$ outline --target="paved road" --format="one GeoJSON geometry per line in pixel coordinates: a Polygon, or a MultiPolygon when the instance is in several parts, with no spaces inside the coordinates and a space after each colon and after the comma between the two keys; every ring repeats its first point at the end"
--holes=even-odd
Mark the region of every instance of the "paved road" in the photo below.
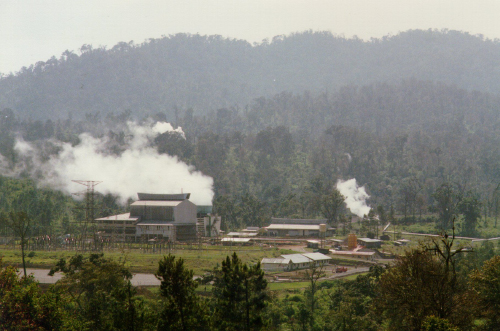
{"type": "MultiPolygon", "coordinates": [[[[48,274],[50,270],[48,269],[41,269],[27,268],[27,274],[33,274],[36,280],[41,283],[48,284],[53,284],[57,281],[62,278],[62,273],[57,273],[53,276],[49,276],[48,274]]],[[[160,281],[152,274],[137,273],[133,275],[131,282],[133,286],[160,286],[160,281]]],[[[19,269],[19,273],[22,274],[22,269],[23,268],[19,269]]]]}
{"type": "MultiPolygon", "coordinates": [[[[49,276],[48,274],[50,270],[48,269],[41,269],[27,268],[27,274],[33,274],[36,280],[41,283],[46,284],[53,284],[62,278],[62,273],[57,273],[53,276],[49,276]]],[[[133,275],[131,282],[133,286],[160,286],[160,281],[152,274],[137,273],[133,275]]],[[[348,272],[340,273],[334,273],[321,278],[320,280],[324,280],[331,279],[340,278],[355,274],[364,273],[369,271],[369,267],[358,267],[357,269],[353,268],[349,268],[348,272]]],[[[19,274],[22,274],[22,269],[19,269],[19,274]]],[[[288,278],[283,277],[281,281],[283,281],[288,278]]]]}

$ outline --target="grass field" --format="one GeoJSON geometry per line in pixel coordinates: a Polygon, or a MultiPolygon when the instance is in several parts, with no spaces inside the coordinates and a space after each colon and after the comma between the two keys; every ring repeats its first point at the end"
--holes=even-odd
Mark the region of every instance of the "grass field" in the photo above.
{"type": "MultiPolygon", "coordinates": [[[[237,247],[205,246],[205,249],[178,249],[172,252],[173,255],[183,258],[188,268],[193,269],[196,275],[201,275],[211,270],[218,265],[229,255],[236,252],[243,262],[250,264],[256,263],[265,257],[276,257],[282,254],[288,254],[295,251],[274,248],[248,247],[237,247]]],[[[137,250],[124,250],[122,251],[105,251],[105,256],[116,261],[125,261],[126,266],[128,266],[132,272],[149,273],[153,273],[157,271],[158,262],[164,254],[143,253],[137,250]]],[[[33,257],[26,257],[27,267],[38,268],[51,268],[62,258],[67,259],[77,254],[75,251],[36,251],[33,257]]],[[[4,265],[13,265],[21,268],[21,249],[0,249],[0,254],[4,265]]]]}

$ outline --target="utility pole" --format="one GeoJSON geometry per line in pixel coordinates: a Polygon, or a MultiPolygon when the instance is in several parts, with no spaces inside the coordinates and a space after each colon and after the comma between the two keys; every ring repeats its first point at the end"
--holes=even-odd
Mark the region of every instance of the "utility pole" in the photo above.
{"type": "Polygon", "coordinates": [[[84,247],[84,243],[87,237],[88,224],[91,223],[92,227],[91,228],[93,234],[94,244],[94,249],[97,250],[97,243],[98,239],[97,234],[97,229],[95,221],[94,213],[95,207],[94,203],[95,201],[95,194],[94,190],[95,186],[103,181],[93,181],[71,180],[74,182],[86,186],[86,190],[76,193],[72,193],[75,195],[85,195],[85,205],[83,208],[85,211],[85,219],[81,235],[81,241],[82,247],[84,247]]]}

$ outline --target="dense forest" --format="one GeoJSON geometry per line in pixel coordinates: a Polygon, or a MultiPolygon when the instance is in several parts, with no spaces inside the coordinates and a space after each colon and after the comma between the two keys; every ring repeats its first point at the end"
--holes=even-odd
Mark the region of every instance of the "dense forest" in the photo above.
{"type": "Polygon", "coordinates": [[[306,289],[283,292],[271,290],[259,263],[247,265],[234,253],[200,278],[193,280],[193,271],[188,268],[182,259],[169,254],[158,261],[156,275],[161,282],[159,293],[131,285],[132,274],[123,261],[114,261],[101,254],[79,255],[60,259],[49,275],[59,271],[64,275],[55,285],[42,287],[31,276],[18,278],[14,267],[0,267],[0,320],[4,329],[9,330],[254,330],[284,331],[289,330],[315,331],[360,330],[456,331],[461,330],[498,330],[500,323],[498,309],[500,305],[498,274],[500,270],[500,257],[495,255],[495,248],[490,241],[477,247],[474,253],[457,248],[451,235],[427,244],[399,258],[389,267],[372,265],[369,272],[352,279],[319,281],[325,274],[322,266],[312,266],[304,271],[308,279],[306,289]]]}
{"type": "MultiPolygon", "coordinates": [[[[0,81],[0,150],[2,213],[16,208],[30,195],[34,212],[46,231],[67,232],[78,215],[74,208],[79,202],[47,185],[38,185],[44,174],[37,168],[40,163],[62,152],[61,142],[76,146],[82,143],[82,132],[106,141],[100,152],[118,156],[129,148],[127,122],[133,121],[146,126],[157,121],[169,121],[186,133],[166,132],[149,138],[148,144],[159,154],[170,154],[214,179],[214,204],[228,230],[248,225],[264,225],[272,217],[325,217],[334,225],[347,222],[351,217],[344,205],[335,206],[337,181],[354,178],[365,187],[370,197],[369,203],[381,222],[388,222],[388,215],[434,222],[437,230],[447,228],[457,216],[461,234],[476,236],[492,235],[481,231],[488,217],[497,220],[500,206],[500,106],[494,62],[498,42],[453,31],[410,31],[368,42],[320,33],[305,32],[254,44],[212,36],[178,35],[148,41],[140,45],[122,43],[109,50],[84,45],[79,56],[68,51],[63,56],[4,77],[0,81]],[[30,143],[31,154],[22,151],[19,142],[30,143]]],[[[106,194],[100,200],[99,216],[126,209],[115,195],[106,194]]]]}
{"type": "MultiPolygon", "coordinates": [[[[98,150],[86,149],[117,159],[137,147],[130,127],[151,129],[157,122],[169,122],[177,129],[144,135],[140,147],[162,163],[162,156],[213,178],[213,207],[223,219],[223,230],[267,225],[271,217],[324,218],[344,236],[348,230],[364,236],[375,237],[380,227],[390,222],[395,226],[424,224],[426,231],[446,234],[407,252],[387,268],[375,264],[368,273],[349,280],[317,282],[323,272],[310,267],[308,289],[281,295],[270,291],[259,264],[246,265],[234,254],[196,281],[182,260],[170,255],[159,260],[157,276],[161,281],[160,293],[152,294],[130,286],[131,273],[123,261],[114,261],[101,254],[79,255],[60,260],[51,272],[61,271],[64,277],[54,286],[43,288],[30,277],[17,278],[14,268],[0,266],[0,324],[6,329],[57,330],[495,330],[499,328],[498,247],[489,240],[471,250],[455,243],[453,234],[475,237],[500,237],[497,221],[500,214],[500,43],[457,31],[410,31],[369,41],[323,33],[303,32],[254,44],[215,36],[178,35],[149,40],[141,44],[121,43],[109,49],[85,45],[76,53],[71,51],[0,78],[0,237],[12,236],[15,215],[31,221],[23,236],[57,236],[80,233],[86,203],[51,183],[47,171],[63,153],[93,141],[98,150]],[[355,218],[336,183],[353,178],[368,191],[370,212],[355,218]]],[[[125,212],[128,206],[121,195],[97,189],[95,218],[125,212]]],[[[162,164],[161,171],[170,171],[169,164],[162,164]]],[[[131,173],[128,180],[138,180],[131,173]]]]}
{"type": "Polygon", "coordinates": [[[232,107],[244,107],[258,97],[271,97],[284,91],[298,94],[308,90],[315,95],[325,92],[336,92],[344,85],[362,86],[380,82],[397,85],[403,79],[440,82],[469,90],[496,93],[500,92],[498,57],[500,53],[500,46],[498,42],[456,31],[416,30],[369,41],[333,35],[327,32],[306,32],[277,37],[252,45],[245,41],[219,37],[181,34],[146,41],[142,43],[122,42],[109,49],[84,44],[79,50],[63,52],[60,57],[38,62],[0,79],[0,107],[14,109],[19,116],[33,119],[82,118],[87,113],[119,113],[129,109],[137,118],[164,111],[169,121],[174,121],[178,109],[193,108],[196,115],[206,115],[210,110],[232,107]]]}

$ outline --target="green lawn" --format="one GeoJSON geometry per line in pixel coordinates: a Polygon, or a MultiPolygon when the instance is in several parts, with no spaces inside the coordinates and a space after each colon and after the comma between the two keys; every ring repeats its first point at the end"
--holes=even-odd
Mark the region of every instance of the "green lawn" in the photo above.
{"type": "MultiPolygon", "coordinates": [[[[205,246],[205,249],[200,250],[190,249],[178,249],[172,252],[173,255],[183,258],[188,268],[193,269],[196,275],[201,275],[219,265],[229,255],[236,252],[243,262],[253,264],[258,262],[265,257],[276,257],[282,254],[292,253],[294,251],[278,249],[265,249],[258,247],[239,247],[205,246]]],[[[105,251],[105,256],[117,260],[125,260],[126,265],[129,266],[132,272],[153,273],[157,270],[158,262],[164,254],[143,253],[136,249],[131,250],[113,251],[105,251]]],[[[77,253],[74,251],[36,251],[34,257],[30,258],[26,257],[27,267],[36,268],[51,268],[62,258],[69,258],[77,253]]],[[[21,268],[21,253],[20,249],[13,250],[10,246],[9,249],[0,249],[0,254],[4,265],[13,265],[21,268]]]]}

